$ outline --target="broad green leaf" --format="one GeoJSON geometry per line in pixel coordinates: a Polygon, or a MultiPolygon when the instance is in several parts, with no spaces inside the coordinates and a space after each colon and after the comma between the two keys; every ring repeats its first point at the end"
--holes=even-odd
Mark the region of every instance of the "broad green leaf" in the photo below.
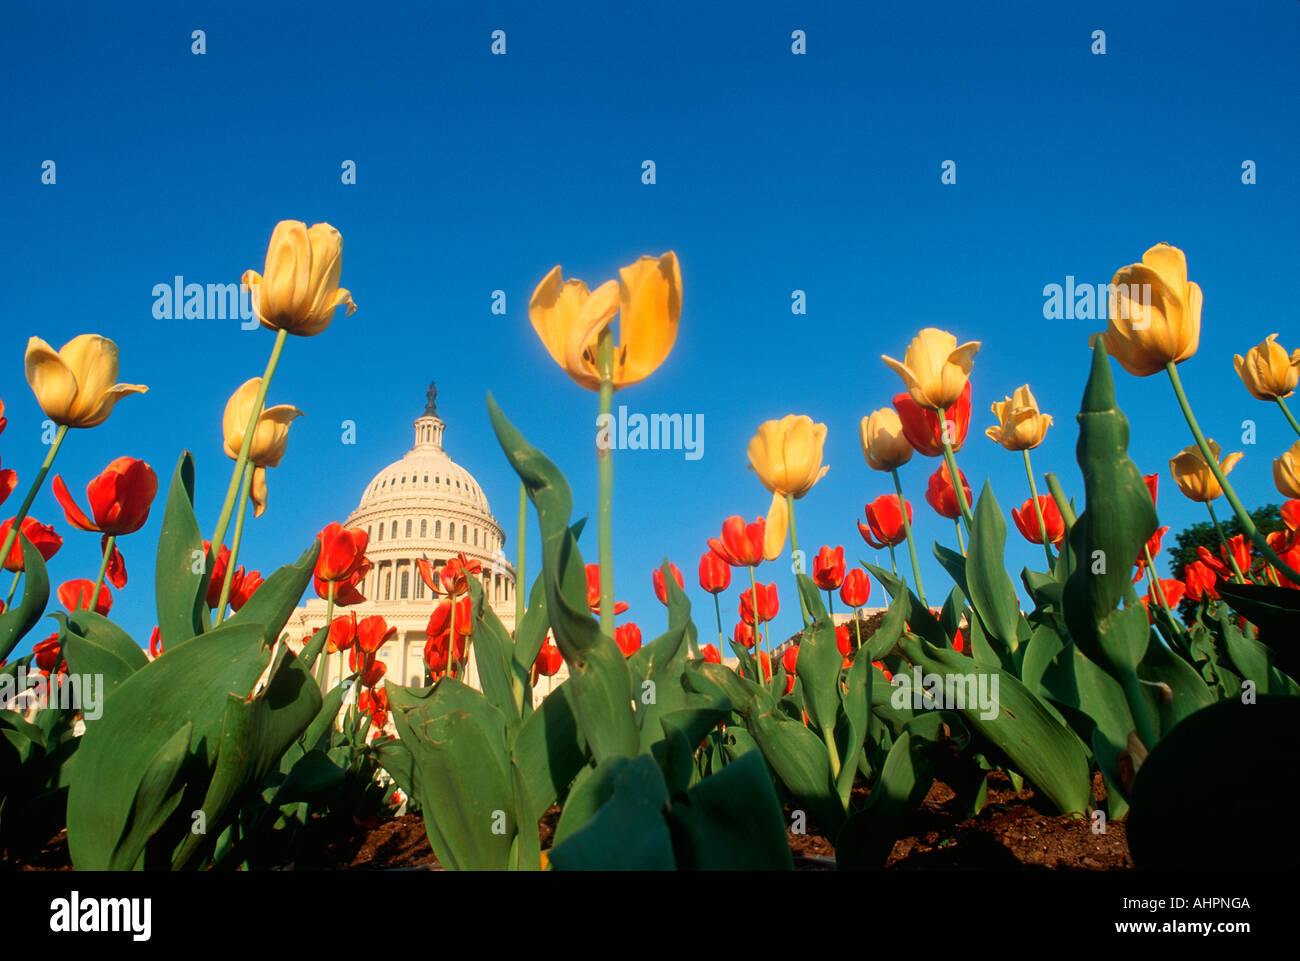
{"type": "Polygon", "coordinates": [[[791,870],[793,866],[782,810],[767,770],[756,752],[751,752],[701,781],[688,791],[684,799],[673,802],[667,816],[677,842],[677,866],[683,870],[714,870],[747,871],[791,870]]]}
{"type": "MultiPolygon", "coordinates": [[[[677,867],[670,833],[662,812],[669,800],[665,784],[657,766],[647,754],[631,758],[620,766],[613,779],[613,789],[610,797],[582,828],[550,849],[549,861],[555,870],[673,870],[677,867]]],[[[614,757],[608,763],[616,763],[621,759],[614,757]]]]}
{"type": "Polygon", "coordinates": [[[39,552],[19,529],[17,536],[24,563],[23,588],[19,603],[0,612],[0,661],[4,661],[17,645],[34,627],[41,617],[49,597],[49,583],[43,560],[39,552]]]}
{"type": "Polygon", "coordinates": [[[107,695],[129,676],[149,663],[146,653],[123,631],[110,620],[92,611],[81,610],[66,618],[59,613],[61,649],[70,673],[85,676],[92,675],[102,678],[101,695],[107,695]]]}
{"type": "Polygon", "coordinates": [[[179,459],[171,481],[164,512],[156,559],[155,585],[157,620],[164,647],[168,649],[203,632],[206,595],[210,577],[203,549],[203,536],[195,516],[193,503],[195,473],[192,455],[186,450],[179,459]]]}
{"type": "Polygon", "coordinates": [[[314,570],[320,550],[320,542],[317,538],[294,564],[280,567],[258,588],[240,610],[227,619],[225,624],[238,625],[255,623],[263,626],[263,637],[268,646],[278,640],[289,618],[298,605],[305,590],[312,583],[314,570]]]}
{"type": "Polygon", "coordinates": [[[1020,614],[1019,599],[1013,583],[1006,570],[1004,556],[1006,532],[1005,520],[987,479],[974,509],[966,569],[970,599],[988,634],[1004,652],[1017,648],[1020,614]]]}
{"type": "Polygon", "coordinates": [[[842,870],[881,869],[901,831],[904,820],[914,812],[924,798],[933,781],[930,764],[910,734],[905,732],[890,749],[879,777],[873,785],[867,806],[847,819],[835,839],[836,865],[842,870]]]}

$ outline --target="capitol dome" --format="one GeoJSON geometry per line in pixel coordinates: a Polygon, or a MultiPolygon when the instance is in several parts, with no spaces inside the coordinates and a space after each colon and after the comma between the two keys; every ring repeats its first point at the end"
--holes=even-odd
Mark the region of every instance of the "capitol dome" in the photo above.
{"type": "MultiPolygon", "coordinates": [[[[366,530],[368,537],[367,555],[373,567],[360,587],[365,603],[336,609],[335,615],[354,611],[359,619],[377,613],[399,631],[377,654],[387,665],[385,677],[403,685],[420,686],[424,679],[423,651],[426,625],[438,599],[425,585],[416,567],[417,558],[427,558],[436,572],[450,559],[462,553],[482,566],[481,578],[485,599],[509,632],[514,630],[516,597],[515,567],[504,555],[505,536],[478,482],[465,468],[455,463],[442,447],[446,424],[436,413],[436,388],[431,385],[424,413],[414,421],[414,445],[403,457],[379,471],[363,490],[358,505],[344,522],[346,527],[366,530]]],[[[290,623],[308,635],[325,624],[326,602],[314,598],[296,612],[290,623]]],[[[340,657],[330,657],[326,689],[340,678],[340,657]]],[[[466,681],[477,687],[473,656],[466,681]]]]}

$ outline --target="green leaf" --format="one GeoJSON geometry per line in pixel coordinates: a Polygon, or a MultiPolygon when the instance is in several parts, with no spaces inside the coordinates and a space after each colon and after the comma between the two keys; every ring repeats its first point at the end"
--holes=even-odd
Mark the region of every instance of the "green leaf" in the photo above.
{"type": "Polygon", "coordinates": [[[140,865],[146,844],[171,816],[179,805],[183,794],[183,766],[189,755],[193,726],[187,722],[164,742],[149,760],[141,776],[139,786],[132,795],[126,831],[117,841],[105,866],[109,870],[130,870],[140,865]]]}
{"type": "Polygon", "coordinates": [[[168,649],[203,632],[206,594],[211,575],[203,552],[203,536],[194,513],[193,498],[195,474],[192,454],[184,450],[173,473],[164,512],[156,559],[155,588],[158,625],[164,646],[168,649]],[[201,573],[194,571],[197,560],[201,573]]]}
{"type": "Polygon", "coordinates": [[[997,643],[1001,654],[1012,651],[1017,647],[1020,616],[1019,599],[1013,583],[1006,571],[1004,556],[1006,529],[1004,517],[987,479],[974,510],[966,568],[970,599],[989,637],[997,643]]]}
{"type": "Polygon", "coordinates": [[[17,605],[5,609],[0,615],[0,661],[6,659],[21,639],[28,634],[40,619],[49,597],[49,583],[43,559],[40,553],[19,529],[17,536],[24,562],[23,589],[21,599],[17,605]]]}
{"type": "Polygon", "coordinates": [[[760,692],[754,699],[745,715],[746,727],[773,771],[793,794],[808,806],[818,821],[829,831],[837,830],[846,813],[833,779],[826,744],[801,723],[785,716],[765,692],[760,692]]]}
{"type": "Polygon", "coordinates": [[[903,821],[915,812],[934,781],[931,766],[910,733],[905,732],[891,747],[879,777],[873,785],[867,806],[849,818],[838,833],[835,844],[837,867],[843,870],[881,869],[901,832],[903,821]]]}
{"type": "Polygon", "coordinates": [[[610,797],[581,829],[553,847],[550,852],[550,864],[557,870],[673,870],[677,867],[671,837],[663,812],[669,800],[663,776],[649,755],[639,755],[619,765],[620,758],[614,757],[607,762],[617,767],[610,797]]]}
{"type": "Polygon", "coordinates": [[[145,653],[129,636],[110,620],[92,611],[81,610],[66,618],[59,613],[61,650],[67,662],[70,673],[84,676],[93,675],[102,678],[101,696],[106,696],[128,677],[148,664],[149,660],[145,653]]]}
{"type": "Polygon", "coordinates": [[[676,840],[677,864],[681,870],[713,870],[746,871],[792,870],[793,864],[781,808],[766,767],[756,752],[750,752],[697,784],[687,792],[685,798],[674,802],[668,812],[667,819],[676,840]]]}
{"type": "Polygon", "coordinates": [[[561,796],[588,761],[589,755],[577,723],[571,689],[567,681],[552,690],[535,710],[527,716],[517,730],[511,751],[533,806],[532,816],[535,821],[561,796]]]}
{"type": "Polygon", "coordinates": [[[294,564],[282,566],[258,588],[240,610],[227,619],[226,624],[257,624],[263,626],[263,636],[266,644],[274,644],[280,636],[289,618],[298,605],[306,588],[312,583],[314,570],[320,550],[320,542],[317,538],[294,564]]]}
{"type": "Polygon", "coordinates": [[[527,675],[512,679],[513,644],[496,614],[485,604],[482,587],[477,578],[467,578],[473,622],[472,648],[482,689],[493,705],[504,714],[512,725],[521,717],[522,702],[516,700],[516,682],[521,698],[527,686],[527,675]]]}
{"type": "MultiPolygon", "coordinates": [[[[810,720],[821,731],[834,731],[841,704],[840,691],[840,676],[843,657],[838,648],[834,627],[822,604],[819,591],[812,579],[805,574],[799,574],[797,579],[799,590],[812,620],[810,627],[805,629],[798,647],[797,671],[803,684],[805,704],[810,720]]],[[[852,750],[853,745],[845,745],[845,749],[852,750]]]]}

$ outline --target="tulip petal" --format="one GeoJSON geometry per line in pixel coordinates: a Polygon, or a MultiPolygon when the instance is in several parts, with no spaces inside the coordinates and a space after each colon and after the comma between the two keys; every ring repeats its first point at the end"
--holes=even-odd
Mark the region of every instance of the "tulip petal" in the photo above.
{"type": "Polygon", "coordinates": [[[88,428],[97,426],[106,421],[111,414],[117,402],[127,396],[148,392],[148,387],[143,385],[117,384],[103,393],[96,408],[87,416],[80,421],[80,426],[88,428]]]}
{"type": "Polygon", "coordinates": [[[100,528],[88,517],[76,503],[61,476],[57,475],[53,478],[52,485],[53,493],[64,510],[66,520],[73,527],[86,532],[100,532],[100,528]]]}
{"type": "Polygon", "coordinates": [[[48,343],[37,337],[30,337],[25,356],[26,378],[42,410],[59,424],[65,421],[77,395],[77,379],[63,359],[48,343]]]}
{"type": "Polygon", "coordinates": [[[788,509],[784,494],[775,491],[766,519],[763,551],[765,560],[771,561],[776,559],[780,556],[784,549],[788,524],[788,509]]]}
{"type": "Polygon", "coordinates": [[[1177,247],[1163,242],[1150,248],[1143,254],[1142,262],[1159,275],[1164,282],[1171,290],[1180,291],[1187,285],[1187,267],[1185,253],[1177,247]]]}
{"type": "Polygon", "coordinates": [[[609,326],[619,309],[619,287],[616,281],[610,280],[599,286],[585,301],[565,332],[563,365],[571,377],[582,386],[594,390],[600,388],[600,372],[597,366],[596,350],[599,335],[609,326]]]}
{"type": "Polygon", "coordinates": [[[677,336],[681,311],[682,287],[679,265],[675,253],[670,251],[659,258],[643,256],[633,265],[621,269],[619,285],[621,309],[619,337],[623,363],[616,382],[619,387],[639,382],[655,371],[671,352],[677,336]]]}
{"type": "Polygon", "coordinates": [[[266,478],[266,469],[262,467],[254,467],[250,489],[250,498],[254,506],[254,517],[260,517],[265,511],[267,505],[268,497],[266,478]]]}
{"type": "Polygon", "coordinates": [[[535,289],[529,304],[530,321],[542,342],[557,364],[564,367],[564,348],[566,335],[590,293],[585,282],[576,279],[562,280],[561,266],[557,265],[543,279],[535,289]]]}

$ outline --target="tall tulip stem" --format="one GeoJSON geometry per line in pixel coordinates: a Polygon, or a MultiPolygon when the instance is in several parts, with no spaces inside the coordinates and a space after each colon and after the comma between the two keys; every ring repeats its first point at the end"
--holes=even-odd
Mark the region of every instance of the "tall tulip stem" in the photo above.
{"type": "Polygon", "coordinates": [[[277,367],[287,339],[287,330],[279,329],[244,433],[243,439],[216,528],[210,542],[209,565],[214,563],[227,532],[243,478],[257,424],[263,410],[273,375],[277,367]]]}
{"type": "MultiPolygon", "coordinates": [[[[598,476],[598,540],[601,631],[608,637],[613,637],[615,613],[612,548],[612,497],[613,479],[612,446],[602,446],[597,443],[598,476]]],[[[608,423],[612,405],[613,384],[612,377],[614,344],[612,331],[608,326],[599,334],[597,352],[601,379],[599,389],[599,422],[603,425],[608,423]]]]}
{"type": "MultiPolygon", "coordinates": [[[[798,556],[797,530],[795,521],[794,504],[793,494],[785,493],[791,540],[792,556],[798,556]]],[[[798,588],[798,582],[796,578],[796,594],[799,598],[803,627],[807,628],[810,623],[809,615],[801,592],[798,588]]]]}
{"type": "Polygon", "coordinates": [[[1051,550],[1044,516],[1039,501],[1035,477],[1032,469],[1029,448],[1022,450],[1025,468],[1030,487],[1031,495],[1048,566],[1048,574],[1053,570],[1054,560],[1051,550]]]}
{"type": "Polygon", "coordinates": [[[895,577],[899,577],[899,573],[896,558],[895,548],[893,544],[888,545],[891,563],[891,567],[895,577]]]}
{"type": "Polygon", "coordinates": [[[897,469],[891,470],[902,518],[912,566],[916,584],[918,597],[927,610],[929,606],[926,599],[921,577],[918,558],[907,510],[897,469]]]}
{"type": "Polygon", "coordinates": [[[719,642],[719,655],[721,655],[724,649],[723,634],[720,608],[719,593],[713,593],[715,601],[715,611],[717,618],[717,622],[719,642]]]}
{"type": "Polygon", "coordinates": [[[1233,570],[1235,580],[1239,583],[1245,583],[1246,579],[1229,544],[1228,538],[1219,521],[1213,507],[1212,502],[1207,501],[1206,506],[1229,564],[1233,570]]]}
{"type": "Polygon", "coordinates": [[[21,525],[46,477],[69,429],[66,425],[60,425],[48,452],[23,501],[16,516],[12,520],[0,551],[0,563],[6,562],[19,532],[21,525]]]}
{"type": "Polygon", "coordinates": [[[1064,525],[1064,533],[1059,554],[1065,559],[1065,575],[1069,577],[1069,553],[1070,533],[1077,520],[1076,516],[1055,474],[1050,472],[1045,475],[1049,491],[1062,517],[1064,525]]]}
{"type": "Polygon", "coordinates": [[[109,535],[103,547],[103,555],[101,563],[90,599],[89,610],[95,609],[110,559],[114,549],[116,539],[116,535],[109,535]]]}
{"type": "Polygon", "coordinates": [[[970,506],[965,494],[964,487],[960,480],[961,476],[956,465],[953,448],[948,436],[946,411],[940,407],[938,411],[941,424],[941,438],[944,450],[944,458],[962,515],[969,531],[973,523],[973,519],[970,506]]]}
{"type": "Polygon", "coordinates": [[[958,517],[953,519],[960,551],[964,557],[967,552],[962,533],[961,525],[961,521],[958,517]]]}
{"type": "Polygon", "coordinates": [[[24,572],[20,570],[15,572],[5,602],[5,608],[7,609],[12,605],[12,601],[15,594],[18,583],[24,572]]]}
{"type": "Polygon", "coordinates": [[[1244,533],[1271,565],[1293,582],[1300,582],[1300,574],[1283,561],[1268,543],[1264,535],[1258,530],[1251,517],[1227,480],[1216,458],[1213,454],[1193,414],[1175,364],[1169,361],[1166,365],[1166,370],[1185,418],[1204,459],[1214,475],[1234,511],[1244,533]]]}
{"type": "Polygon", "coordinates": [[[516,586],[516,616],[515,629],[517,637],[525,612],[527,586],[526,573],[526,560],[527,510],[528,502],[525,484],[520,481],[519,505],[516,586]]]}
{"type": "Polygon", "coordinates": [[[1177,626],[1177,622],[1173,618],[1173,613],[1167,599],[1159,576],[1154,567],[1154,561],[1148,546],[1144,544],[1143,553],[1146,563],[1145,568],[1148,580],[1161,607],[1172,622],[1177,626]]]}
{"type": "Polygon", "coordinates": [[[224,619],[240,548],[253,476],[256,467],[247,463],[240,490],[237,509],[235,515],[235,525],[229,557],[224,575],[223,583],[219,601],[215,616],[214,626],[220,625],[224,619]]]}
{"type": "Polygon", "coordinates": [[[1276,397],[1275,399],[1279,407],[1287,420],[1295,432],[1300,436],[1300,424],[1293,415],[1282,397],[1276,397]]]}
{"type": "Polygon", "coordinates": [[[754,655],[757,679],[760,686],[774,687],[774,681],[765,681],[760,656],[760,643],[762,639],[760,634],[762,623],[758,614],[758,601],[756,585],[755,567],[750,565],[749,570],[751,582],[751,598],[754,621],[754,655]]]}

